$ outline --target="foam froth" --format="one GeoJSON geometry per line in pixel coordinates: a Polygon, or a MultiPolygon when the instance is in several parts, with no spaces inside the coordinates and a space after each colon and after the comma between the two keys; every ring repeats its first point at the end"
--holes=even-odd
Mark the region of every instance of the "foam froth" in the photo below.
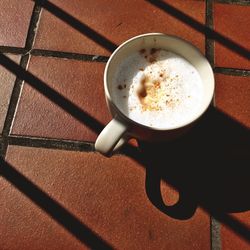
{"type": "Polygon", "coordinates": [[[177,126],[190,119],[197,111],[201,103],[203,94],[202,81],[198,72],[188,61],[176,54],[165,50],[152,48],[150,49],[142,49],[126,58],[119,66],[113,80],[112,87],[112,96],[116,104],[121,111],[130,118],[144,125],[156,128],[165,129],[177,126]]]}

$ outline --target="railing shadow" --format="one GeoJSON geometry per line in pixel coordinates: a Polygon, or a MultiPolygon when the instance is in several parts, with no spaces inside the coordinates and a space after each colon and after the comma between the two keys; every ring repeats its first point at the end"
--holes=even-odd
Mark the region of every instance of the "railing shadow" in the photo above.
{"type": "MultiPolygon", "coordinates": [[[[128,146],[123,150],[128,155],[141,163],[145,167],[147,172],[146,185],[146,191],[151,202],[159,209],[170,216],[181,219],[186,219],[192,216],[197,206],[199,205],[219,220],[246,239],[249,240],[249,231],[245,225],[234,219],[225,213],[227,211],[245,211],[250,208],[247,198],[249,189],[248,182],[249,179],[247,171],[246,163],[249,162],[249,155],[243,152],[249,152],[249,131],[230,119],[218,112],[214,110],[207,113],[196,127],[192,131],[182,138],[171,143],[167,143],[159,145],[140,143],[140,151],[134,147],[128,146]],[[181,193],[179,203],[172,207],[166,207],[162,200],[161,195],[158,189],[160,179],[162,179],[175,187],[181,193]],[[230,192],[222,193],[230,188],[234,191],[234,201],[230,192]],[[222,190],[220,184],[225,182],[224,176],[229,176],[225,184],[222,190]],[[233,182],[235,184],[234,189],[230,186],[233,182]],[[228,168],[234,164],[237,168],[228,168]],[[233,150],[239,148],[235,155],[233,150]],[[197,159],[194,159],[194,152],[197,159]],[[167,164],[165,162],[167,155],[167,164]],[[242,151],[244,154],[242,158],[242,151]]],[[[6,56],[0,53],[0,61],[3,66],[19,78],[24,80],[37,90],[74,117],[98,133],[102,130],[103,125],[80,108],[51,88],[45,83],[35,76],[22,68],[6,56]]],[[[26,194],[26,189],[21,190],[26,194]]]]}
{"type": "Polygon", "coordinates": [[[45,96],[51,101],[56,104],[67,112],[73,117],[87,126],[93,131],[99,134],[104,127],[104,126],[90,115],[65,97],[63,96],[37,77],[25,70],[13,61],[6,56],[0,53],[0,64],[1,64],[20,79],[22,79],[35,89],[45,96]]]}
{"type": "Polygon", "coordinates": [[[156,7],[159,8],[180,21],[188,25],[197,31],[206,35],[208,39],[212,39],[216,41],[226,47],[232,51],[236,52],[238,54],[247,59],[250,59],[250,51],[232,40],[208,27],[207,27],[193,18],[189,16],[183,12],[169,4],[160,0],[145,0],[150,3],[156,7]]]}
{"type": "Polygon", "coordinates": [[[0,159],[0,174],[16,188],[30,199],[57,222],[61,225],[81,242],[86,245],[92,249],[113,249],[113,247],[101,238],[88,227],[81,222],[81,221],[42,190],[28,179],[20,173],[12,166],[1,158],[0,159]]]}
{"type": "MultiPolygon", "coordinates": [[[[2,159],[0,161],[0,169],[1,175],[27,196],[60,224],[64,227],[79,240],[83,243],[87,245],[92,249],[113,249],[112,247],[98,236],[90,229],[78,220],[77,218],[58,203],[52,199],[24,176],[16,171],[16,170],[2,159]]],[[[4,55],[0,53],[0,63],[19,78],[24,80],[31,86],[67,112],[76,119],[87,126],[96,133],[98,133],[105,127],[90,115],[53,89],[40,79],[24,69],[4,55]]]]}
{"type": "MultiPolygon", "coordinates": [[[[192,216],[197,206],[200,206],[244,238],[249,240],[249,231],[247,227],[225,213],[249,210],[249,203],[247,198],[249,194],[248,174],[246,165],[249,161],[249,131],[225,116],[221,113],[211,109],[202,119],[198,125],[184,137],[173,142],[155,145],[140,142],[139,150],[129,145],[122,151],[141,163],[146,169],[147,174],[146,183],[146,190],[149,198],[154,205],[163,212],[175,218],[186,219],[192,216]],[[180,193],[180,198],[177,204],[167,208],[162,199],[159,187],[161,179],[175,187],[180,193]]],[[[77,232],[71,232],[82,241],[90,246],[95,239],[102,249],[111,247],[92,233],[90,229],[82,225],[64,209],[44,194],[32,183],[2,160],[1,164],[6,168],[2,168],[4,177],[46,211],[62,225],[70,230],[69,223],[62,220],[61,214],[74,224],[77,232]],[[53,208],[51,212],[49,206],[53,208]],[[82,235],[86,233],[86,237],[82,235]]],[[[24,80],[34,88],[81,122],[85,124],[91,129],[98,133],[103,129],[103,125],[66,98],[61,95],[37,77],[22,68],[4,55],[0,54],[0,63],[19,78],[24,80]]],[[[194,28],[246,58],[250,58],[249,51],[231,40],[208,28],[169,4],[151,0],[149,2],[194,28]]],[[[83,34],[110,51],[115,49],[116,45],[89,27],[48,1],[37,0],[36,2],[53,14],[64,21],[83,34]]]]}
{"type": "Polygon", "coordinates": [[[113,52],[117,47],[118,46],[106,38],[102,35],[95,31],[91,28],[63,10],[54,4],[49,1],[43,0],[33,0],[34,2],[42,7],[63,21],[75,29],[82,34],[86,36],[109,51],[109,52],[113,52]]]}
{"type": "MultiPolygon", "coordinates": [[[[199,22],[178,9],[167,3],[159,0],[144,0],[150,3],[156,7],[161,9],[170,15],[174,17],[184,23],[188,25],[197,31],[206,35],[210,39],[214,40],[247,59],[250,59],[250,51],[232,40],[208,27],[199,22]]],[[[112,42],[102,35],[77,19],[72,16],[54,4],[49,1],[45,0],[32,0],[54,15],[81,33],[97,43],[108,50],[108,51],[113,52],[118,46],[112,42]]]]}

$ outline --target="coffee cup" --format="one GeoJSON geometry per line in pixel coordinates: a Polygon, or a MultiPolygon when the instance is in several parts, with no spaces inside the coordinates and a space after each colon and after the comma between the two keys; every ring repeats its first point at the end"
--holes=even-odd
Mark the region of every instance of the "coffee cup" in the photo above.
{"type": "Polygon", "coordinates": [[[168,141],[176,138],[184,133],[202,116],[209,106],[213,97],[214,91],[214,77],[212,69],[208,61],[203,55],[195,46],[179,37],[158,33],[150,33],[137,36],[130,39],[122,44],[113,52],[106,65],[104,73],[104,84],[105,96],[108,108],[113,118],[106,126],[99,135],[95,143],[95,149],[104,155],[108,156],[126,143],[128,139],[133,138],[147,142],[168,141]]]}

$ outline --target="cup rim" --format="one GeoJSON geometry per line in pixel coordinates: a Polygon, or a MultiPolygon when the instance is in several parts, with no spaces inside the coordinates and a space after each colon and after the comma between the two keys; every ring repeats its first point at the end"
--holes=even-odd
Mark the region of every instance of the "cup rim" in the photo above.
{"type": "Polygon", "coordinates": [[[119,116],[117,117],[121,117],[131,124],[154,131],[169,131],[179,129],[187,126],[191,124],[197,120],[205,113],[209,106],[212,100],[214,93],[215,86],[214,75],[212,68],[206,57],[204,56],[198,48],[188,41],[178,36],[161,33],[144,33],[146,34],[141,34],[133,37],[125,41],[116,48],[109,58],[106,64],[104,72],[104,89],[106,97],[110,103],[115,109],[119,116]],[[151,127],[140,123],[130,118],[121,111],[112,99],[110,93],[108,86],[108,81],[107,77],[109,68],[109,66],[112,60],[122,48],[132,41],[143,38],[149,36],[163,36],[178,40],[192,47],[200,56],[203,60],[207,62],[207,65],[211,73],[211,96],[207,99],[209,100],[206,104],[202,110],[199,110],[196,115],[182,123],[178,124],[178,125],[167,128],[163,128],[151,127]]]}

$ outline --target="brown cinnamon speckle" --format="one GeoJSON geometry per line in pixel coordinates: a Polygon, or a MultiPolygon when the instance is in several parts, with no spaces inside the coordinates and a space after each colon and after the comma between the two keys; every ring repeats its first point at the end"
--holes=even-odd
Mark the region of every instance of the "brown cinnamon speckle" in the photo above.
{"type": "Polygon", "coordinates": [[[142,49],[138,52],[140,52],[140,54],[144,54],[146,51],[146,49],[142,48],[144,49],[142,49]]]}
{"type": "Polygon", "coordinates": [[[151,48],[150,53],[152,55],[156,53],[158,50],[159,52],[159,49],[153,48],[151,48]]]}
{"type": "Polygon", "coordinates": [[[142,79],[140,83],[141,85],[141,87],[138,91],[138,95],[140,99],[143,98],[145,98],[147,94],[146,87],[145,85],[147,80],[146,77],[142,79]]]}
{"type": "Polygon", "coordinates": [[[155,88],[160,88],[161,86],[159,81],[155,81],[154,84],[155,88]]]}
{"type": "Polygon", "coordinates": [[[156,58],[154,57],[150,57],[149,60],[150,63],[152,63],[156,62],[156,58]]]}

